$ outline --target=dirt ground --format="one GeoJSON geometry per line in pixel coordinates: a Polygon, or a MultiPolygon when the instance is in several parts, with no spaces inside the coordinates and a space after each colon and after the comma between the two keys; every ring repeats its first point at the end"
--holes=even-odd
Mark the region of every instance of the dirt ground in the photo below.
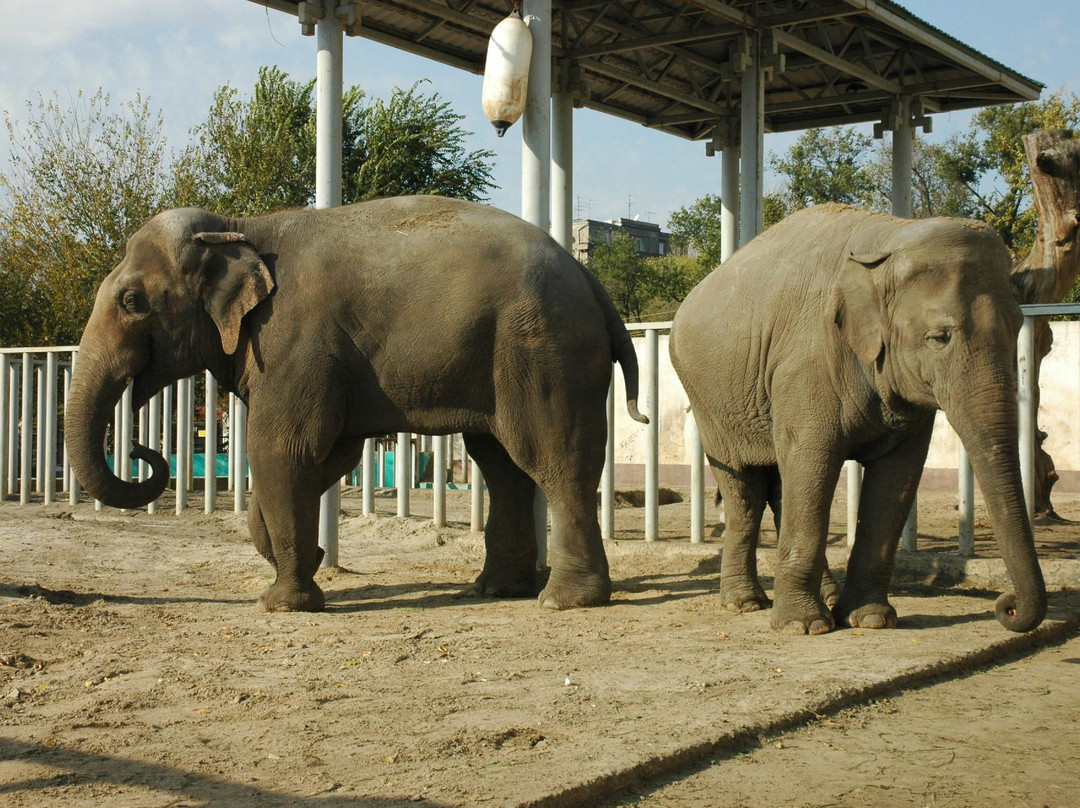
{"type": "MultiPolygon", "coordinates": [[[[1080,800],[1076,686],[1080,594],[1055,590],[1047,623],[1032,635],[1010,635],[991,616],[1001,573],[983,516],[975,562],[955,557],[955,497],[934,494],[920,504],[920,550],[904,559],[894,592],[901,627],[889,632],[842,630],[817,638],[786,638],[768,630],[766,613],[733,615],[719,606],[719,524],[703,546],[688,543],[689,506],[683,501],[661,507],[661,541],[645,544],[641,509],[619,509],[616,540],[607,543],[616,593],[607,608],[551,613],[526,600],[488,600],[466,594],[482,563],[482,537],[468,532],[468,491],[450,492],[450,527],[433,528],[429,493],[413,492],[414,518],[398,519],[389,493],[377,499],[380,516],[361,517],[358,492],[344,492],[339,568],[318,574],[330,607],[316,615],[265,615],[254,604],[272,572],[247,541],[244,517],[230,512],[147,515],[64,505],[23,507],[0,503],[0,803],[13,806],[340,806],[595,805],[616,794],[614,805],[970,805],[981,784],[998,783],[1011,804],[1065,806],[1080,800]],[[1023,779],[1002,774],[1035,751],[1023,779]],[[941,679],[945,682],[900,694],[899,689],[941,679]]],[[[1080,565],[1080,524],[1038,527],[1053,590],[1080,565]]],[[[830,559],[842,568],[844,502],[837,501],[830,559]]],[[[765,536],[760,568],[771,586],[772,536],[765,536]]],[[[1063,517],[1080,519],[1078,497],[1056,499],[1063,517]]]]}

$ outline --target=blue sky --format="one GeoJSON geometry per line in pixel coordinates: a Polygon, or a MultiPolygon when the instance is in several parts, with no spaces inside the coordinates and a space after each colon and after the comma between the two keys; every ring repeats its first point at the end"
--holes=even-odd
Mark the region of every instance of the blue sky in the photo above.
{"type": "MultiPolygon", "coordinates": [[[[41,94],[57,93],[62,101],[79,91],[106,90],[116,107],[140,90],[163,115],[170,148],[179,149],[187,142],[189,129],[204,119],[215,89],[226,82],[248,94],[261,64],[276,64],[298,80],[314,75],[314,38],[302,37],[296,19],[245,0],[51,0],[21,14],[14,12],[27,4],[2,0],[5,24],[0,34],[0,106],[17,122],[27,117],[26,104],[41,94]]],[[[598,220],[634,214],[665,225],[669,213],[709,193],[719,193],[720,161],[704,157],[704,146],[584,109],[575,115],[575,212],[598,220]]],[[[1028,5],[1002,0],[901,0],[901,5],[923,19],[1000,62],[1048,86],[1044,94],[1063,88],[1080,96],[1080,4],[1075,0],[1046,0],[1028,5]]],[[[393,86],[407,87],[424,78],[465,117],[464,127],[474,133],[469,148],[489,148],[496,152],[495,179],[502,188],[492,193],[492,204],[520,213],[520,124],[499,140],[480,110],[481,78],[358,38],[345,39],[345,83],[362,85],[370,95],[386,96],[393,86]]],[[[934,140],[966,127],[968,113],[934,115],[934,140]]],[[[796,135],[766,135],[766,153],[785,151],[796,135]]],[[[0,136],[0,162],[8,161],[7,138],[0,136]]]]}

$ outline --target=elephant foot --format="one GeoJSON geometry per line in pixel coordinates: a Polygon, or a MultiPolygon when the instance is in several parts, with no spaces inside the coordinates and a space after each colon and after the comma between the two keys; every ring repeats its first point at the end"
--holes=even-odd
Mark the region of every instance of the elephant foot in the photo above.
{"type": "Polygon", "coordinates": [[[820,594],[823,601],[828,608],[831,609],[840,601],[841,588],[827,568],[822,578],[820,594]]]}
{"type": "Polygon", "coordinates": [[[823,602],[818,602],[814,607],[802,609],[785,608],[779,605],[774,604],[770,618],[771,627],[780,633],[791,636],[818,635],[830,632],[836,626],[830,611],[823,602]]]}
{"type": "Polygon", "coordinates": [[[763,588],[757,584],[753,586],[742,588],[721,586],[721,602],[726,610],[738,613],[744,613],[760,611],[770,607],[772,602],[767,596],[763,588]]]}
{"type": "Polygon", "coordinates": [[[838,603],[833,610],[834,616],[837,623],[854,628],[873,629],[896,628],[898,623],[897,613],[891,605],[886,602],[866,604],[857,608],[850,608],[838,603]]]}
{"type": "Polygon", "coordinates": [[[510,572],[503,570],[488,570],[486,567],[473,583],[473,591],[476,595],[494,597],[510,598],[535,596],[537,592],[537,576],[535,570],[515,572],[510,572]]]}
{"type": "Polygon", "coordinates": [[[553,569],[547,585],[541,592],[538,601],[541,607],[555,609],[565,609],[603,605],[609,603],[612,588],[609,575],[596,573],[571,575],[558,573],[553,569]]]}
{"type": "Polygon", "coordinates": [[[259,603],[266,612],[315,612],[324,610],[325,606],[324,594],[317,584],[312,581],[305,584],[301,584],[276,582],[263,592],[259,599],[259,603]]]}

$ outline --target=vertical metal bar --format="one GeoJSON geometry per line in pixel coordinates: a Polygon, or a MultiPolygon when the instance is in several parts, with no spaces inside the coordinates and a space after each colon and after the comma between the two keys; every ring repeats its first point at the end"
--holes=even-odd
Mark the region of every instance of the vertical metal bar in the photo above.
{"type": "Polygon", "coordinates": [[[43,466],[44,470],[44,504],[52,504],[55,500],[57,488],[57,425],[59,412],[58,391],[58,357],[55,351],[49,350],[46,355],[44,371],[44,412],[38,417],[44,424],[43,466]]]}
{"type": "MultiPolygon", "coordinates": [[[[914,138],[914,130],[911,117],[911,97],[902,95],[897,104],[896,128],[892,135],[892,190],[891,207],[893,215],[902,218],[910,218],[912,214],[912,173],[914,138]]],[[[913,551],[917,548],[918,500],[916,494],[902,532],[902,546],[905,551],[913,551]]]]}
{"type": "Polygon", "coordinates": [[[740,99],[741,109],[741,132],[740,141],[742,164],[740,206],[740,246],[746,244],[762,231],[762,197],[764,114],[764,82],[761,75],[760,54],[760,36],[754,33],[747,33],[751,41],[753,63],[741,75],[740,99]]]}
{"type": "Polygon", "coordinates": [[[36,418],[34,422],[35,442],[35,492],[40,493],[44,492],[45,472],[46,465],[45,458],[45,370],[41,364],[35,363],[36,418]]]}
{"type": "Polygon", "coordinates": [[[740,149],[738,145],[727,145],[722,148],[721,206],[721,262],[725,261],[733,254],[739,243],[740,181],[739,171],[740,149]]]}
{"type": "Polygon", "coordinates": [[[10,382],[9,363],[9,357],[7,353],[0,353],[0,502],[5,498],[8,488],[9,477],[8,462],[11,449],[9,442],[9,399],[8,394],[10,382]]]}
{"type": "Polygon", "coordinates": [[[973,470],[966,449],[961,441],[958,441],[958,533],[959,555],[966,557],[974,557],[974,518],[975,510],[974,477],[973,470]]]}
{"type": "Polygon", "coordinates": [[[131,463],[130,453],[133,435],[132,424],[132,384],[130,381],[125,388],[119,403],[119,414],[118,441],[114,457],[119,470],[118,476],[125,481],[131,481],[131,463]]]}
{"type": "Polygon", "coordinates": [[[659,536],[659,417],[658,330],[650,327],[645,334],[645,375],[646,405],[649,422],[646,428],[645,487],[645,541],[655,541],[659,536]]]}
{"type": "MultiPolygon", "coordinates": [[[[138,418],[138,436],[137,441],[141,444],[146,445],[147,440],[148,420],[148,409],[146,404],[139,409],[138,418]]],[[[143,460],[139,459],[137,465],[137,478],[141,482],[147,479],[147,475],[149,468],[147,463],[143,460]]]]}
{"type": "Polygon", "coordinates": [[[190,378],[182,378],[177,381],[176,392],[176,488],[175,511],[178,515],[183,514],[187,507],[188,493],[189,438],[192,422],[191,414],[188,410],[189,399],[190,378]]]}
{"type": "Polygon", "coordinates": [[[704,539],[705,508],[704,473],[704,453],[695,416],[692,412],[688,414],[690,430],[690,541],[694,543],[702,543],[704,539]]]}
{"type": "MultiPolygon", "coordinates": [[[[61,483],[63,492],[70,492],[72,485],[72,472],[65,439],[60,439],[61,459],[61,483]]],[[[72,362],[61,366],[61,401],[66,415],[72,380],[72,362]]],[[[61,423],[62,434],[66,434],[63,423],[61,423]]],[[[4,396],[0,395],[0,403],[4,396]]]]}
{"type": "Polygon", "coordinates": [[[171,469],[173,456],[174,416],[173,406],[175,385],[169,384],[162,390],[162,446],[164,459],[170,464],[171,469]]]}
{"type": "MultiPolygon", "coordinates": [[[[66,447],[66,433],[65,436],[65,462],[68,469],[68,484],[69,504],[73,506],[79,504],[81,496],[81,485],[74,472],[71,468],[66,447]]],[[[65,392],[65,414],[66,414],[73,376],[77,360],[78,352],[76,350],[71,352],[70,363],[65,379],[66,383],[65,392]]]]}
{"type": "Polygon", "coordinates": [[[847,546],[852,547],[855,543],[861,494],[862,468],[858,461],[846,460],[847,480],[847,546]]]}
{"type": "Polygon", "coordinates": [[[33,406],[32,387],[34,378],[32,358],[30,352],[24,352],[22,362],[21,440],[20,503],[24,505],[30,503],[32,480],[33,444],[32,440],[33,426],[33,406]]]}
{"type": "MultiPolygon", "coordinates": [[[[149,403],[148,422],[147,421],[148,433],[146,439],[148,448],[154,451],[161,451],[162,394],[161,391],[152,397],[149,403]]],[[[157,499],[147,504],[147,512],[153,514],[157,512],[157,499]]]]}
{"type": "Polygon", "coordinates": [[[20,363],[16,361],[9,361],[8,403],[7,407],[8,429],[8,468],[6,493],[11,494],[16,493],[20,455],[20,376],[20,363]]]}
{"type": "Polygon", "coordinates": [[[233,488],[234,500],[233,507],[235,512],[243,511],[246,506],[247,480],[247,406],[240,398],[236,396],[235,409],[235,420],[231,427],[231,433],[230,444],[235,443],[235,455],[233,488]]]}
{"type": "Polygon", "coordinates": [[[484,480],[482,472],[476,461],[470,458],[471,520],[470,525],[472,532],[482,532],[484,528],[484,480]]]}
{"type": "Polygon", "coordinates": [[[362,463],[362,515],[371,515],[374,511],[374,493],[376,473],[375,465],[376,461],[375,442],[374,438],[369,438],[364,441],[362,463]]]}
{"type": "Polygon", "coordinates": [[[397,517],[406,517],[410,515],[411,460],[411,434],[406,432],[398,432],[394,456],[395,470],[395,481],[397,493],[397,517]]]}
{"type": "Polygon", "coordinates": [[[603,539],[612,540],[615,534],[615,510],[614,503],[615,481],[615,412],[614,408],[615,394],[615,380],[613,376],[609,385],[606,404],[607,420],[607,433],[605,451],[605,464],[601,480],[601,534],[603,539]]]}
{"type": "Polygon", "coordinates": [[[918,519],[918,502],[917,495],[913,502],[904,525],[902,533],[902,549],[906,551],[915,551],[917,547],[918,519]]]}
{"type": "Polygon", "coordinates": [[[235,465],[235,442],[236,404],[237,398],[234,393],[229,393],[227,398],[228,402],[228,420],[229,434],[227,452],[227,491],[232,492],[236,478],[235,465]]]}
{"type": "Polygon", "coordinates": [[[433,522],[436,527],[444,527],[446,523],[446,490],[447,484],[446,461],[446,451],[448,436],[439,435],[434,438],[433,451],[433,480],[432,484],[433,492],[433,522]]]}
{"type": "Polygon", "coordinates": [[[1019,445],[1021,477],[1026,509],[1029,521],[1033,521],[1034,515],[1035,453],[1036,444],[1035,433],[1035,338],[1034,317],[1026,314],[1018,338],[1018,355],[1019,445]]]}
{"type": "Polygon", "coordinates": [[[217,455],[218,433],[217,412],[218,388],[216,379],[210,371],[205,371],[205,403],[204,476],[204,512],[208,514],[213,512],[216,508],[217,490],[217,455]]]}

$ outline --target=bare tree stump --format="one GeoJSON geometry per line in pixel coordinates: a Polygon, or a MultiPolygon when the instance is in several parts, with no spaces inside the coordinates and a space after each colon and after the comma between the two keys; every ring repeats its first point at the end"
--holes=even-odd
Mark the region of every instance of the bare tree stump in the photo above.
{"type": "MultiPolygon", "coordinates": [[[[1014,281],[1021,292],[1021,303],[1052,303],[1064,300],[1080,272],[1080,143],[1069,130],[1046,130],[1024,136],[1023,141],[1028,160],[1037,215],[1037,231],[1030,254],[1013,267],[1014,281]]],[[[1058,518],[1050,498],[1051,490],[1058,478],[1052,458],[1042,447],[1046,434],[1036,425],[1035,515],[1044,518],[1058,518]]],[[[1038,383],[1041,361],[1052,347],[1052,333],[1046,318],[1038,318],[1036,325],[1035,404],[1039,403],[1038,383]]]]}

